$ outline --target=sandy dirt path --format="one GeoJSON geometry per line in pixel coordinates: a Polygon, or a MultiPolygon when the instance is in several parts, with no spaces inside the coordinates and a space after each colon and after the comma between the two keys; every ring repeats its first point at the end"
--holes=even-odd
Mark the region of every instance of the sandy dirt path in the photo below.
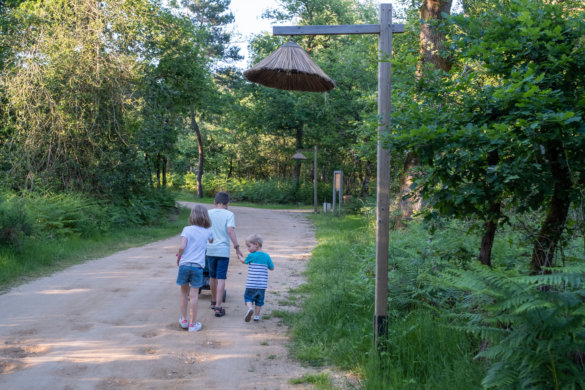
{"type": "Polygon", "coordinates": [[[312,226],[303,212],[266,210],[237,207],[229,207],[236,215],[236,233],[243,248],[246,235],[259,232],[265,239],[264,250],[271,255],[276,269],[271,274],[263,313],[268,317],[261,321],[245,323],[243,297],[247,267],[239,262],[232,251],[227,283],[226,317],[216,318],[209,308],[209,291],[200,294],[198,319],[203,325],[202,331],[191,334],[178,326],[179,287],[175,285],[177,268],[175,256],[180,240],[178,236],[71,267],[59,273],[19,286],[0,296],[0,390],[46,389],[55,390],[99,389],[298,389],[304,386],[289,385],[288,379],[302,376],[309,371],[287,357],[286,328],[280,319],[269,314],[285,302],[288,290],[303,282],[301,274],[316,242],[312,226]]]}

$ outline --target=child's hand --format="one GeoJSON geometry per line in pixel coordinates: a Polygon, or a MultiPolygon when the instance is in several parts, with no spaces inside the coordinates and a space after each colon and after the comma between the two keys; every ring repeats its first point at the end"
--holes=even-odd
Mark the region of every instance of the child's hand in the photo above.
{"type": "Polygon", "coordinates": [[[242,254],[238,254],[237,257],[238,255],[239,260],[243,263],[245,263],[245,259],[242,254]]]}
{"type": "Polygon", "coordinates": [[[181,255],[177,253],[176,255],[177,259],[177,265],[178,267],[181,257],[181,255]]]}

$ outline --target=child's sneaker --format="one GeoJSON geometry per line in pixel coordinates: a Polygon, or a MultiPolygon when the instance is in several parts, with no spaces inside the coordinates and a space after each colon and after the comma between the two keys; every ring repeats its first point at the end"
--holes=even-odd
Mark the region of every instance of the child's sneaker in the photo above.
{"type": "Polygon", "coordinates": [[[246,313],[245,318],[244,317],[245,322],[249,322],[252,317],[254,310],[253,308],[249,308],[246,313]]]}
{"type": "Polygon", "coordinates": [[[188,321],[181,316],[179,319],[179,323],[181,327],[181,328],[186,329],[190,326],[189,325],[188,321]]]}
{"type": "Polygon", "coordinates": [[[256,315],[253,317],[254,321],[260,321],[260,315],[256,315]]]}
{"type": "Polygon", "coordinates": [[[196,332],[198,331],[202,328],[202,324],[198,322],[194,322],[196,323],[189,324],[188,328],[189,332],[196,332]]]}

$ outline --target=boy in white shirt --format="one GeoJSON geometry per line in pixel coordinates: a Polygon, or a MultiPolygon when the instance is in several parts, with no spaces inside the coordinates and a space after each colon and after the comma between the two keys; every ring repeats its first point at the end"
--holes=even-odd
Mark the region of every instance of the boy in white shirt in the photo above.
{"type": "Polygon", "coordinates": [[[214,209],[209,210],[209,214],[211,221],[211,227],[214,239],[213,243],[207,245],[207,260],[209,271],[211,295],[211,307],[215,312],[215,317],[221,317],[225,315],[225,310],[222,306],[222,302],[229,263],[230,247],[230,239],[238,256],[243,256],[238,243],[235,231],[235,218],[233,213],[227,209],[230,201],[228,192],[218,192],[215,197],[214,204],[214,209]]]}

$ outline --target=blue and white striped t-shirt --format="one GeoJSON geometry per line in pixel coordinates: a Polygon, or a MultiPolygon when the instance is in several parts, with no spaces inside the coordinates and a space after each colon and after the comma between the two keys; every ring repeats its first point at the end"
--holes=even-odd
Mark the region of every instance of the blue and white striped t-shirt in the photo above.
{"type": "Polygon", "coordinates": [[[269,255],[263,252],[255,252],[250,254],[245,258],[245,263],[249,265],[246,287],[247,288],[266,289],[268,280],[268,270],[274,269],[274,265],[269,255]]]}

